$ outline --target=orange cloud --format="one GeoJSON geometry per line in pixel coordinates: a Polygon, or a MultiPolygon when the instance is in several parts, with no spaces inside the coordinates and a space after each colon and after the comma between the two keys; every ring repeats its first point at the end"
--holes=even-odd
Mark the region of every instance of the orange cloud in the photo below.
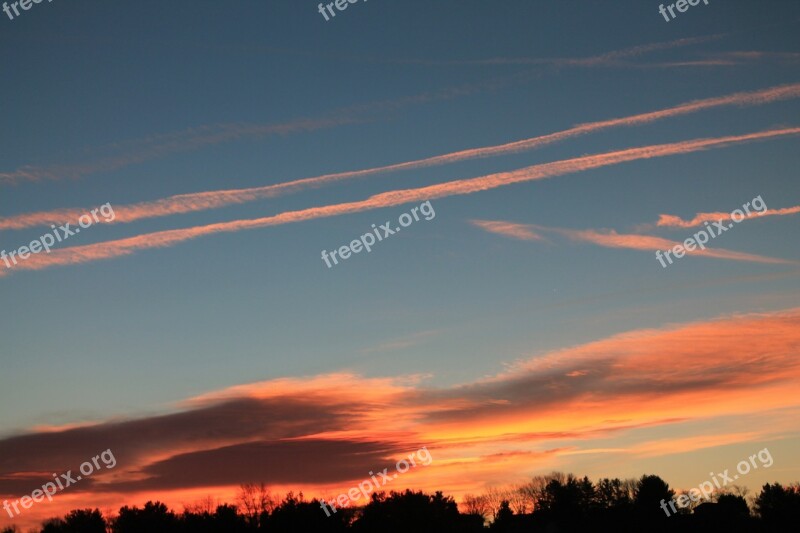
{"type": "MultiPolygon", "coordinates": [[[[633,331],[531,357],[490,378],[450,388],[427,388],[415,378],[365,378],[352,374],[334,374],[307,379],[289,378],[235,387],[194,398],[166,414],[0,438],[0,498],[18,498],[46,482],[50,472],[65,472],[103,449],[112,448],[118,465],[81,481],[55,500],[60,511],[90,499],[109,508],[156,496],[175,506],[208,494],[231,496],[239,483],[265,481],[273,486],[305,490],[307,495],[330,495],[366,477],[368,471],[392,466],[397,459],[426,445],[434,459],[431,465],[402,477],[403,486],[442,490],[457,494],[483,483],[510,483],[533,473],[569,467],[571,459],[585,453],[617,453],[641,457],[660,457],[684,451],[780,437],[797,431],[797,417],[787,417],[784,410],[800,409],[800,398],[795,394],[800,375],[800,308],[775,312],[743,315],[633,331]],[[747,431],[715,431],[715,420],[757,415],[763,424],[750,424],[747,431]],[[609,448],[604,440],[615,434],[640,437],[609,448]],[[646,429],[669,425],[670,437],[655,439],[646,429]],[[771,412],[782,422],[777,427],[764,418],[771,412]]],[[[57,507],[47,506],[40,512],[52,515],[57,507]]]]}
{"type": "MultiPolygon", "coordinates": [[[[55,266],[77,264],[129,255],[141,250],[166,247],[207,235],[273,226],[371,210],[414,202],[467,194],[493,189],[512,184],[548,178],[638,160],[684,154],[746,142],[800,134],[800,128],[785,128],[742,135],[700,139],[627,149],[532,166],[517,170],[458,180],[412,189],[390,191],[374,195],[365,200],[304,209],[256,219],[246,219],[146,234],[119,240],[56,250],[48,254],[35,255],[13,267],[17,270],[39,270],[55,266]]],[[[12,269],[0,270],[0,276],[8,274],[12,269]]]]}
{"type": "MultiPolygon", "coordinates": [[[[499,145],[465,150],[407,162],[361,170],[329,174],[272,185],[251,188],[211,191],[176,195],[159,200],[127,205],[115,206],[116,219],[112,223],[130,223],[138,220],[213,209],[288,194],[345,180],[396,171],[438,166],[472,159],[490,157],[536,149],[546,145],[602,130],[617,127],[629,127],[718,107],[763,105],[800,96],[800,83],[773,87],[757,91],[736,93],[726,96],[694,101],[666,109],[620,118],[582,124],[563,131],[499,145]]],[[[74,220],[86,213],[87,209],[59,209],[0,218],[0,229],[19,229],[74,220]]]]}

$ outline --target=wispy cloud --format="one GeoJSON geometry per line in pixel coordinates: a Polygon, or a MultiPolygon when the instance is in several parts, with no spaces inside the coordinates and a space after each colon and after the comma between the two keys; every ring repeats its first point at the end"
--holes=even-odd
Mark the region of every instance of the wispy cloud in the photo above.
{"type": "Polygon", "coordinates": [[[708,56],[723,61],[748,62],[757,62],[772,61],[782,63],[795,63],[800,62],[800,52],[783,52],[761,51],[749,51],[741,51],[717,52],[708,56]]]}
{"type": "Polygon", "coordinates": [[[634,46],[589,57],[557,58],[523,57],[498,57],[482,59],[450,60],[417,59],[405,60],[394,60],[393,63],[432,66],[481,66],[504,65],[536,65],[562,67],[598,67],[621,66],[627,65],[623,60],[648,54],[653,52],[700,44],[721,38],[724,35],[713,35],[691,38],[686,38],[669,41],[634,46]]]}
{"type": "MultiPolygon", "coordinates": [[[[471,220],[473,225],[492,233],[524,240],[543,240],[542,233],[553,233],[561,235],[573,241],[593,244],[608,248],[618,248],[644,251],[653,253],[657,250],[668,250],[683,243],[659,237],[637,234],[620,234],[613,230],[579,230],[520,224],[502,221],[471,220]]],[[[721,249],[706,248],[705,250],[698,249],[685,252],[689,255],[710,258],[771,264],[800,264],[794,261],[721,249]]]]}
{"type": "MultiPolygon", "coordinates": [[[[181,194],[158,200],[127,205],[115,205],[116,218],[113,223],[125,223],[144,219],[206,210],[288,194],[345,180],[390,172],[439,166],[467,160],[497,156],[525,151],[606,129],[617,127],[629,127],[648,123],[667,118],[725,106],[747,106],[760,105],[800,97],[800,83],[772,87],[767,89],[699,100],[656,111],[619,118],[583,124],[558,132],[499,145],[465,150],[422,159],[367,169],[329,174],[259,187],[181,194]]],[[[19,229],[41,225],[55,224],[76,219],[87,211],[84,207],[39,212],[0,218],[0,229],[19,229]]]]}
{"type": "MultiPolygon", "coordinates": [[[[558,232],[575,241],[590,243],[609,248],[623,248],[653,252],[657,250],[668,250],[683,243],[651,236],[632,234],[619,234],[612,230],[601,231],[589,230],[576,231],[574,230],[558,229],[558,232]]],[[[779,264],[798,265],[799,263],[795,261],[722,249],[707,248],[703,250],[699,249],[686,253],[693,256],[770,264],[779,264]]]]}
{"type": "MultiPolygon", "coordinates": [[[[771,139],[800,134],[800,128],[785,128],[741,135],[700,139],[633,148],[536,165],[517,170],[452,181],[420,188],[390,191],[374,195],[365,200],[290,211],[271,216],[253,219],[246,219],[144,234],[119,240],[55,250],[48,254],[36,254],[12,268],[18,270],[38,270],[51,267],[84,263],[129,255],[142,250],[166,247],[207,235],[281,225],[360,212],[409,203],[485,191],[513,184],[549,178],[632,161],[685,154],[747,142],[771,139]]],[[[12,269],[0,269],[0,277],[8,274],[12,269]]]]}
{"type": "Polygon", "coordinates": [[[470,220],[472,224],[491,233],[522,240],[535,241],[544,241],[545,237],[534,231],[534,226],[529,224],[523,224],[505,221],[475,220],[470,220]]]}
{"type": "MultiPolygon", "coordinates": [[[[96,155],[81,163],[62,163],[50,165],[26,165],[10,172],[0,172],[0,185],[69,178],[74,179],[101,172],[107,172],[167,156],[171,154],[196,150],[204,147],[242,139],[314,131],[373,120],[376,113],[396,110],[406,106],[450,99],[497,87],[503,83],[499,80],[492,79],[477,83],[473,83],[394,99],[363,103],[330,111],[319,118],[302,118],[274,124],[259,124],[237,123],[198,126],[175,132],[153,135],[147,137],[111,144],[93,149],[96,155]]],[[[53,212],[58,215],[63,211],[72,212],[76,210],[61,210],[53,212]]]]}
{"type": "MultiPolygon", "coordinates": [[[[656,225],[660,227],[685,228],[690,228],[700,226],[707,222],[727,221],[731,219],[730,213],[726,212],[705,212],[696,214],[691,220],[685,220],[677,216],[664,214],[660,215],[656,225]]],[[[800,213],[800,206],[775,209],[768,209],[762,213],[752,213],[740,221],[768,216],[783,216],[796,214],[800,213]]]]}
{"type": "Polygon", "coordinates": [[[406,349],[417,345],[432,337],[440,335],[442,330],[435,329],[417,332],[403,337],[391,339],[385,342],[365,348],[360,351],[363,354],[367,354],[406,349]]]}
{"type": "Polygon", "coordinates": [[[108,172],[128,166],[163,157],[170,154],[198,149],[202,147],[249,137],[258,137],[270,135],[283,135],[304,131],[313,131],[358,122],[356,117],[337,116],[319,119],[304,119],[276,124],[222,124],[196,127],[177,132],[162,134],[106,146],[99,150],[106,153],[86,162],[56,164],[47,166],[25,165],[13,171],[0,173],[0,184],[12,184],[24,181],[36,181],[80,178],[84,176],[101,172],[108,172]]]}

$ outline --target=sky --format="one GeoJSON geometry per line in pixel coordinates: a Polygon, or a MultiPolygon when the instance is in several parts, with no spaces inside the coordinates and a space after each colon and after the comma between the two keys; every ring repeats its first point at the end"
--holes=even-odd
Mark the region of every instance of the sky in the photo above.
{"type": "Polygon", "coordinates": [[[205,496],[229,500],[240,483],[265,481],[278,492],[298,489],[313,497],[339,493],[424,445],[434,461],[403,475],[397,486],[443,491],[457,498],[557,470],[598,478],[660,474],[673,488],[688,488],[768,447],[775,465],[755,469],[737,483],[756,489],[767,482],[799,481],[800,275],[800,187],[797,182],[800,97],[799,5],[792,2],[710,1],[666,21],[654,1],[626,0],[609,5],[515,0],[494,4],[473,0],[355,2],[326,21],[314,2],[283,1],[55,2],[37,3],[13,18],[1,12],[0,250],[0,287],[0,499],[17,499],[108,449],[117,464],[0,523],[28,525],[78,506],[110,509],[158,498],[176,508],[205,496]],[[662,262],[657,254],[710,230],[707,246],[662,262]],[[39,238],[51,251],[23,253],[39,238]],[[751,210],[737,221],[729,213],[746,205],[751,210]]]}

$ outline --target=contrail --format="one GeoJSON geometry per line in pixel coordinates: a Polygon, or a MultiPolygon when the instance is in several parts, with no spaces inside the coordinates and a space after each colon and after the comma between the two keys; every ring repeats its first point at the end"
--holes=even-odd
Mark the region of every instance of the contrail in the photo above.
{"type": "Polygon", "coordinates": [[[208,125],[165,134],[161,134],[105,147],[112,154],[98,157],[88,162],[71,164],[57,164],[46,166],[24,165],[11,172],[0,172],[0,183],[13,184],[24,181],[58,180],[64,178],[75,179],[100,172],[109,172],[131,165],[159,158],[174,153],[193,150],[242,138],[257,137],[272,135],[283,135],[304,131],[314,131],[364,121],[356,118],[343,116],[318,119],[300,119],[284,123],[268,124],[243,124],[239,123],[208,125]]]}
{"type": "MultiPolygon", "coordinates": [[[[727,106],[753,106],[800,97],[800,83],[773,87],[751,92],[740,92],[725,96],[693,101],[661,110],[619,118],[583,124],[558,132],[495,146],[470,149],[412,161],[367,169],[329,174],[272,185],[249,188],[213,191],[176,195],[157,200],[115,207],[116,217],[113,223],[127,223],[143,219],[200,211],[274,197],[345,180],[396,171],[438,166],[468,160],[502,155],[536,149],[546,145],[602,130],[617,127],[629,127],[708,109],[727,106]]],[[[88,210],[82,208],[45,211],[0,218],[0,230],[16,229],[61,223],[76,219],[88,210]]]]}
{"type": "MultiPolygon", "coordinates": [[[[730,220],[732,215],[728,212],[707,212],[698,214],[690,220],[684,220],[677,216],[671,215],[661,214],[656,226],[663,227],[690,228],[703,225],[706,222],[714,222],[722,220],[730,220]]],[[[751,214],[742,220],[754,219],[766,216],[786,216],[800,213],[800,206],[793,206],[793,207],[774,209],[768,209],[761,213],[756,212],[751,214]]]]}
{"type": "Polygon", "coordinates": [[[107,145],[96,149],[100,154],[86,162],[69,164],[65,163],[46,166],[25,165],[10,172],[0,172],[0,185],[29,181],[57,180],[64,178],[76,179],[91,174],[110,171],[181,152],[196,150],[204,147],[246,138],[255,138],[273,135],[286,135],[299,132],[314,131],[370,121],[371,114],[395,110],[406,106],[450,99],[486,90],[502,84],[502,77],[394,99],[363,103],[333,110],[318,118],[300,118],[280,123],[236,123],[205,125],[107,145]]]}
{"type": "Polygon", "coordinates": [[[534,65],[564,67],[585,67],[626,66],[620,60],[644,55],[654,51],[659,51],[698,44],[725,37],[725,33],[707,36],[681,39],[634,46],[620,50],[607,52],[599,55],[587,57],[562,57],[550,58],[528,57],[498,57],[483,59],[451,60],[413,59],[389,61],[390,63],[422,65],[427,66],[478,66],[501,65],[534,65]]]}
{"type": "MultiPolygon", "coordinates": [[[[540,241],[545,239],[540,233],[554,233],[559,234],[573,241],[589,243],[608,248],[629,249],[643,251],[652,253],[657,250],[668,250],[682,243],[655,236],[636,234],[620,234],[611,230],[578,230],[563,228],[547,227],[529,224],[521,224],[504,221],[472,220],[472,224],[488,232],[527,241],[540,241]]],[[[718,248],[708,248],[687,251],[687,255],[694,255],[702,257],[769,264],[799,264],[794,261],[771,257],[734,251],[718,248]]]]}
{"type": "MultiPolygon", "coordinates": [[[[684,154],[746,142],[800,134],[800,127],[770,130],[742,135],[700,139],[634,148],[535,165],[514,171],[498,173],[473,178],[457,180],[418,188],[392,191],[376,194],[365,200],[290,211],[271,216],[253,219],[244,219],[187,228],[149,233],[118,240],[56,250],[49,254],[34,255],[12,268],[21,270],[38,270],[61,265],[77,264],[129,255],[141,250],[166,247],[206,235],[266,227],[354,213],[413,202],[468,194],[498,188],[512,184],[543,179],[638,160],[684,154]]],[[[11,269],[0,269],[0,276],[7,274],[11,269]]]]}

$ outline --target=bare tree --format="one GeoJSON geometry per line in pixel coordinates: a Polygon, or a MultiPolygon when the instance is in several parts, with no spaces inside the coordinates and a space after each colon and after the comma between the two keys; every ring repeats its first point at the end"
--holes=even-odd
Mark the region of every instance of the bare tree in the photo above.
{"type": "Polygon", "coordinates": [[[492,520],[496,519],[498,511],[499,511],[503,502],[508,502],[510,509],[516,514],[524,514],[533,510],[534,506],[530,494],[530,485],[524,485],[505,487],[491,487],[482,495],[474,498],[481,498],[478,505],[486,514],[480,513],[485,516],[490,516],[492,520]]]}
{"type": "Polygon", "coordinates": [[[518,490],[520,494],[526,501],[531,510],[535,510],[539,507],[539,503],[544,496],[546,486],[549,480],[546,476],[535,476],[529,482],[518,487],[518,490]]]}
{"type": "Polygon", "coordinates": [[[484,495],[479,495],[465,494],[462,502],[465,515],[466,514],[471,514],[480,515],[485,521],[489,516],[491,511],[487,497],[484,495]]]}
{"type": "Polygon", "coordinates": [[[572,476],[561,472],[554,471],[546,475],[538,475],[533,477],[529,482],[517,487],[516,490],[522,500],[524,500],[524,504],[520,503],[518,506],[525,509],[525,512],[532,512],[540,508],[542,504],[548,502],[549,498],[547,490],[548,485],[554,481],[561,485],[565,485],[572,476]]]}
{"type": "Polygon", "coordinates": [[[185,511],[197,514],[213,514],[220,503],[218,499],[214,499],[211,495],[207,495],[207,496],[190,504],[183,504],[185,511]]]}
{"type": "Polygon", "coordinates": [[[638,480],[633,478],[628,478],[622,481],[622,487],[630,501],[634,501],[636,496],[638,484],[638,480]]]}
{"type": "Polygon", "coordinates": [[[527,495],[527,485],[519,485],[509,489],[508,497],[507,497],[510,507],[515,514],[526,514],[533,510],[533,505],[527,495]]]}
{"type": "Polygon", "coordinates": [[[497,514],[501,507],[502,502],[508,500],[508,490],[504,488],[495,487],[491,487],[482,495],[485,499],[488,510],[492,520],[496,518],[497,514]]]}
{"type": "Polygon", "coordinates": [[[240,485],[240,490],[237,496],[237,501],[240,505],[243,513],[252,525],[257,525],[261,514],[265,512],[270,513],[277,506],[278,502],[277,498],[269,491],[264,482],[258,484],[250,483],[240,485]]]}

